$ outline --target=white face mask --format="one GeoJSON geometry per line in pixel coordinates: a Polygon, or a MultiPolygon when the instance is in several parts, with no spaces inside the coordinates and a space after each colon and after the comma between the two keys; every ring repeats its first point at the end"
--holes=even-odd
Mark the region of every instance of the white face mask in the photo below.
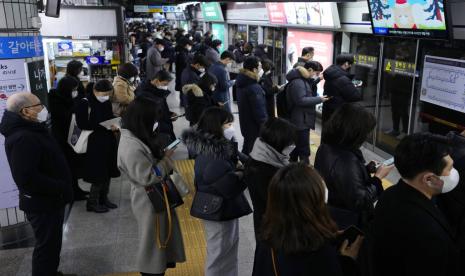
{"type": "Polygon", "coordinates": [[[290,145],[286,147],[282,150],[282,154],[286,156],[290,156],[290,155],[294,150],[297,147],[295,146],[297,145],[294,144],[290,145]]]}
{"type": "Polygon", "coordinates": [[[43,122],[47,121],[48,115],[48,111],[46,107],[44,106],[42,110],[37,114],[37,121],[39,122],[43,122]]]}
{"type": "Polygon", "coordinates": [[[325,203],[328,203],[329,191],[325,185],[324,189],[325,187],[325,203]]]}
{"type": "Polygon", "coordinates": [[[200,68],[197,70],[201,73],[205,73],[205,68],[200,68]]]}
{"type": "Polygon", "coordinates": [[[128,80],[132,83],[135,81],[135,77],[132,77],[128,80]]]}
{"type": "Polygon", "coordinates": [[[80,78],[84,76],[84,72],[82,70],[78,75],[77,77],[80,78]]]}
{"type": "Polygon", "coordinates": [[[110,97],[108,96],[96,96],[97,100],[102,103],[103,103],[109,100],[110,97]]]}
{"type": "Polygon", "coordinates": [[[164,47],[160,47],[157,49],[161,52],[165,51],[164,50],[164,47]]]}
{"type": "Polygon", "coordinates": [[[258,71],[258,75],[260,79],[262,77],[264,73],[263,69],[261,69],[258,71]]]}
{"type": "Polygon", "coordinates": [[[157,122],[155,122],[153,126],[153,132],[155,132],[158,127],[159,123],[157,122]]]}
{"type": "Polygon", "coordinates": [[[440,176],[440,178],[444,183],[442,190],[442,193],[447,193],[455,189],[459,182],[460,178],[458,171],[454,168],[453,167],[448,176],[440,176]]]}
{"type": "Polygon", "coordinates": [[[232,140],[235,136],[235,130],[233,126],[230,127],[226,129],[224,129],[224,137],[228,140],[232,140]]]}
{"type": "Polygon", "coordinates": [[[78,96],[78,92],[79,91],[76,90],[72,91],[72,97],[73,99],[77,97],[78,96]]]}
{"type": "Polygon", "coordinates": [[[192,50],[192,46],[191,48],[190,46],[185,49],[190,52],[192,50]]]}
{"type": "Polygon", "coordinates": [[[168,90],[168,86],[157,86],[158,89],[163,90],[168,90]]]}

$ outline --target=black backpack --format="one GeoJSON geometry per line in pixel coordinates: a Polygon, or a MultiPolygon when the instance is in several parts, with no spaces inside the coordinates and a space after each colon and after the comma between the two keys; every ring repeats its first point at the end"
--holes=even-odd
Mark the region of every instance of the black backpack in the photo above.
{"type": "Polygon", "coordinates": [[[279,92],[277,93],[276,97],[276,101],[277,113],[278,117],[282,118],[289,119],[291,115],[291,111],[289,108],[286,94],[288,83],[287,83],[283,89],[279,92]]]}

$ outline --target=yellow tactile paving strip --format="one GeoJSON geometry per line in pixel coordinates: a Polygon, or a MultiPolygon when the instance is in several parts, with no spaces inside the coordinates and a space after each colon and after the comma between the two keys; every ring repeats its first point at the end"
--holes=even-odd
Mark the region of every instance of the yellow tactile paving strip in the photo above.
{"type": "MultiPolygon", "coordinates": [[[[185,263],[177,264],[176,268],[167,270],[166,276],[201,276],[204,272],[204,265],[206,254],[206,245],[203,225],[200,220],[190,216],[190,208],[192,203],[194,187],[194,160],[179,160],[174,162],[178,171],[190,188],[191,194],[184,198],[184,205],[176,208],[182,231],[187,259],[185,263]]],[[[109,274],[105,276],[132,276],[141,275],[137,272],[127,272],[121,273],[109,274]]]]}

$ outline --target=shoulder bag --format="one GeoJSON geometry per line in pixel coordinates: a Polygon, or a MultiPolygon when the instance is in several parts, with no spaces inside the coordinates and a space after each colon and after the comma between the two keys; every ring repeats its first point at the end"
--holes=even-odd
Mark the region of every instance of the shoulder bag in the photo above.
{"type": "Polygon", "coordinates": [[[156,166],[152,168],[154,173],[160,180],[160,182],[150,185],[145,188],[147,194],[157,214],[162,212],[169,211],[169,209],[173,209],[183,204],[183,200],[179,192],[173,182],[169,176],[162,177],[160,170],[156,166]]]}
{"type": "MultiPolygon", "coordinates": [[[[72,116],[69,129],[68,136],[68,140],[67,138],[68,143],[73,149],[76,153],[81,154],[86,153],[87,149],[88,140],[89,136],[94,132],[90,130],[81,130],[78,126],[76,120],[76,116],[73,112],[72,116]]],[[[88,116],[90,116],[90,106],[88,109],[88,116]]],[[[88,101],[86,100],[88,99],[84,98],[82,99],[88,101]]]]}
{"type": "Polygon", "coordinates": [[[215,221],[221,221],[221,208],[223,204],[223,198],[219,196],[199,191],[198,190],[195,194],[190,212],[191,216],[202,219],[206,220],[215,221]]]}

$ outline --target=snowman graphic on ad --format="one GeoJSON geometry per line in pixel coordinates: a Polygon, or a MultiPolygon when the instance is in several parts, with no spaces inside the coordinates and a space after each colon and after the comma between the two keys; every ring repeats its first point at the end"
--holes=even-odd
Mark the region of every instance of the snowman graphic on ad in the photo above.
{"type": "Polygon", "coordinates": [[[413,17],[412,7],[408,2],[407,4],[407,0],[396,0],[396,4],[393,9],[394,25],[392,26],[396,29],[400,28],[405,29],[417,29],[417,24],[416,26],[414,15],[413,17]]]}

